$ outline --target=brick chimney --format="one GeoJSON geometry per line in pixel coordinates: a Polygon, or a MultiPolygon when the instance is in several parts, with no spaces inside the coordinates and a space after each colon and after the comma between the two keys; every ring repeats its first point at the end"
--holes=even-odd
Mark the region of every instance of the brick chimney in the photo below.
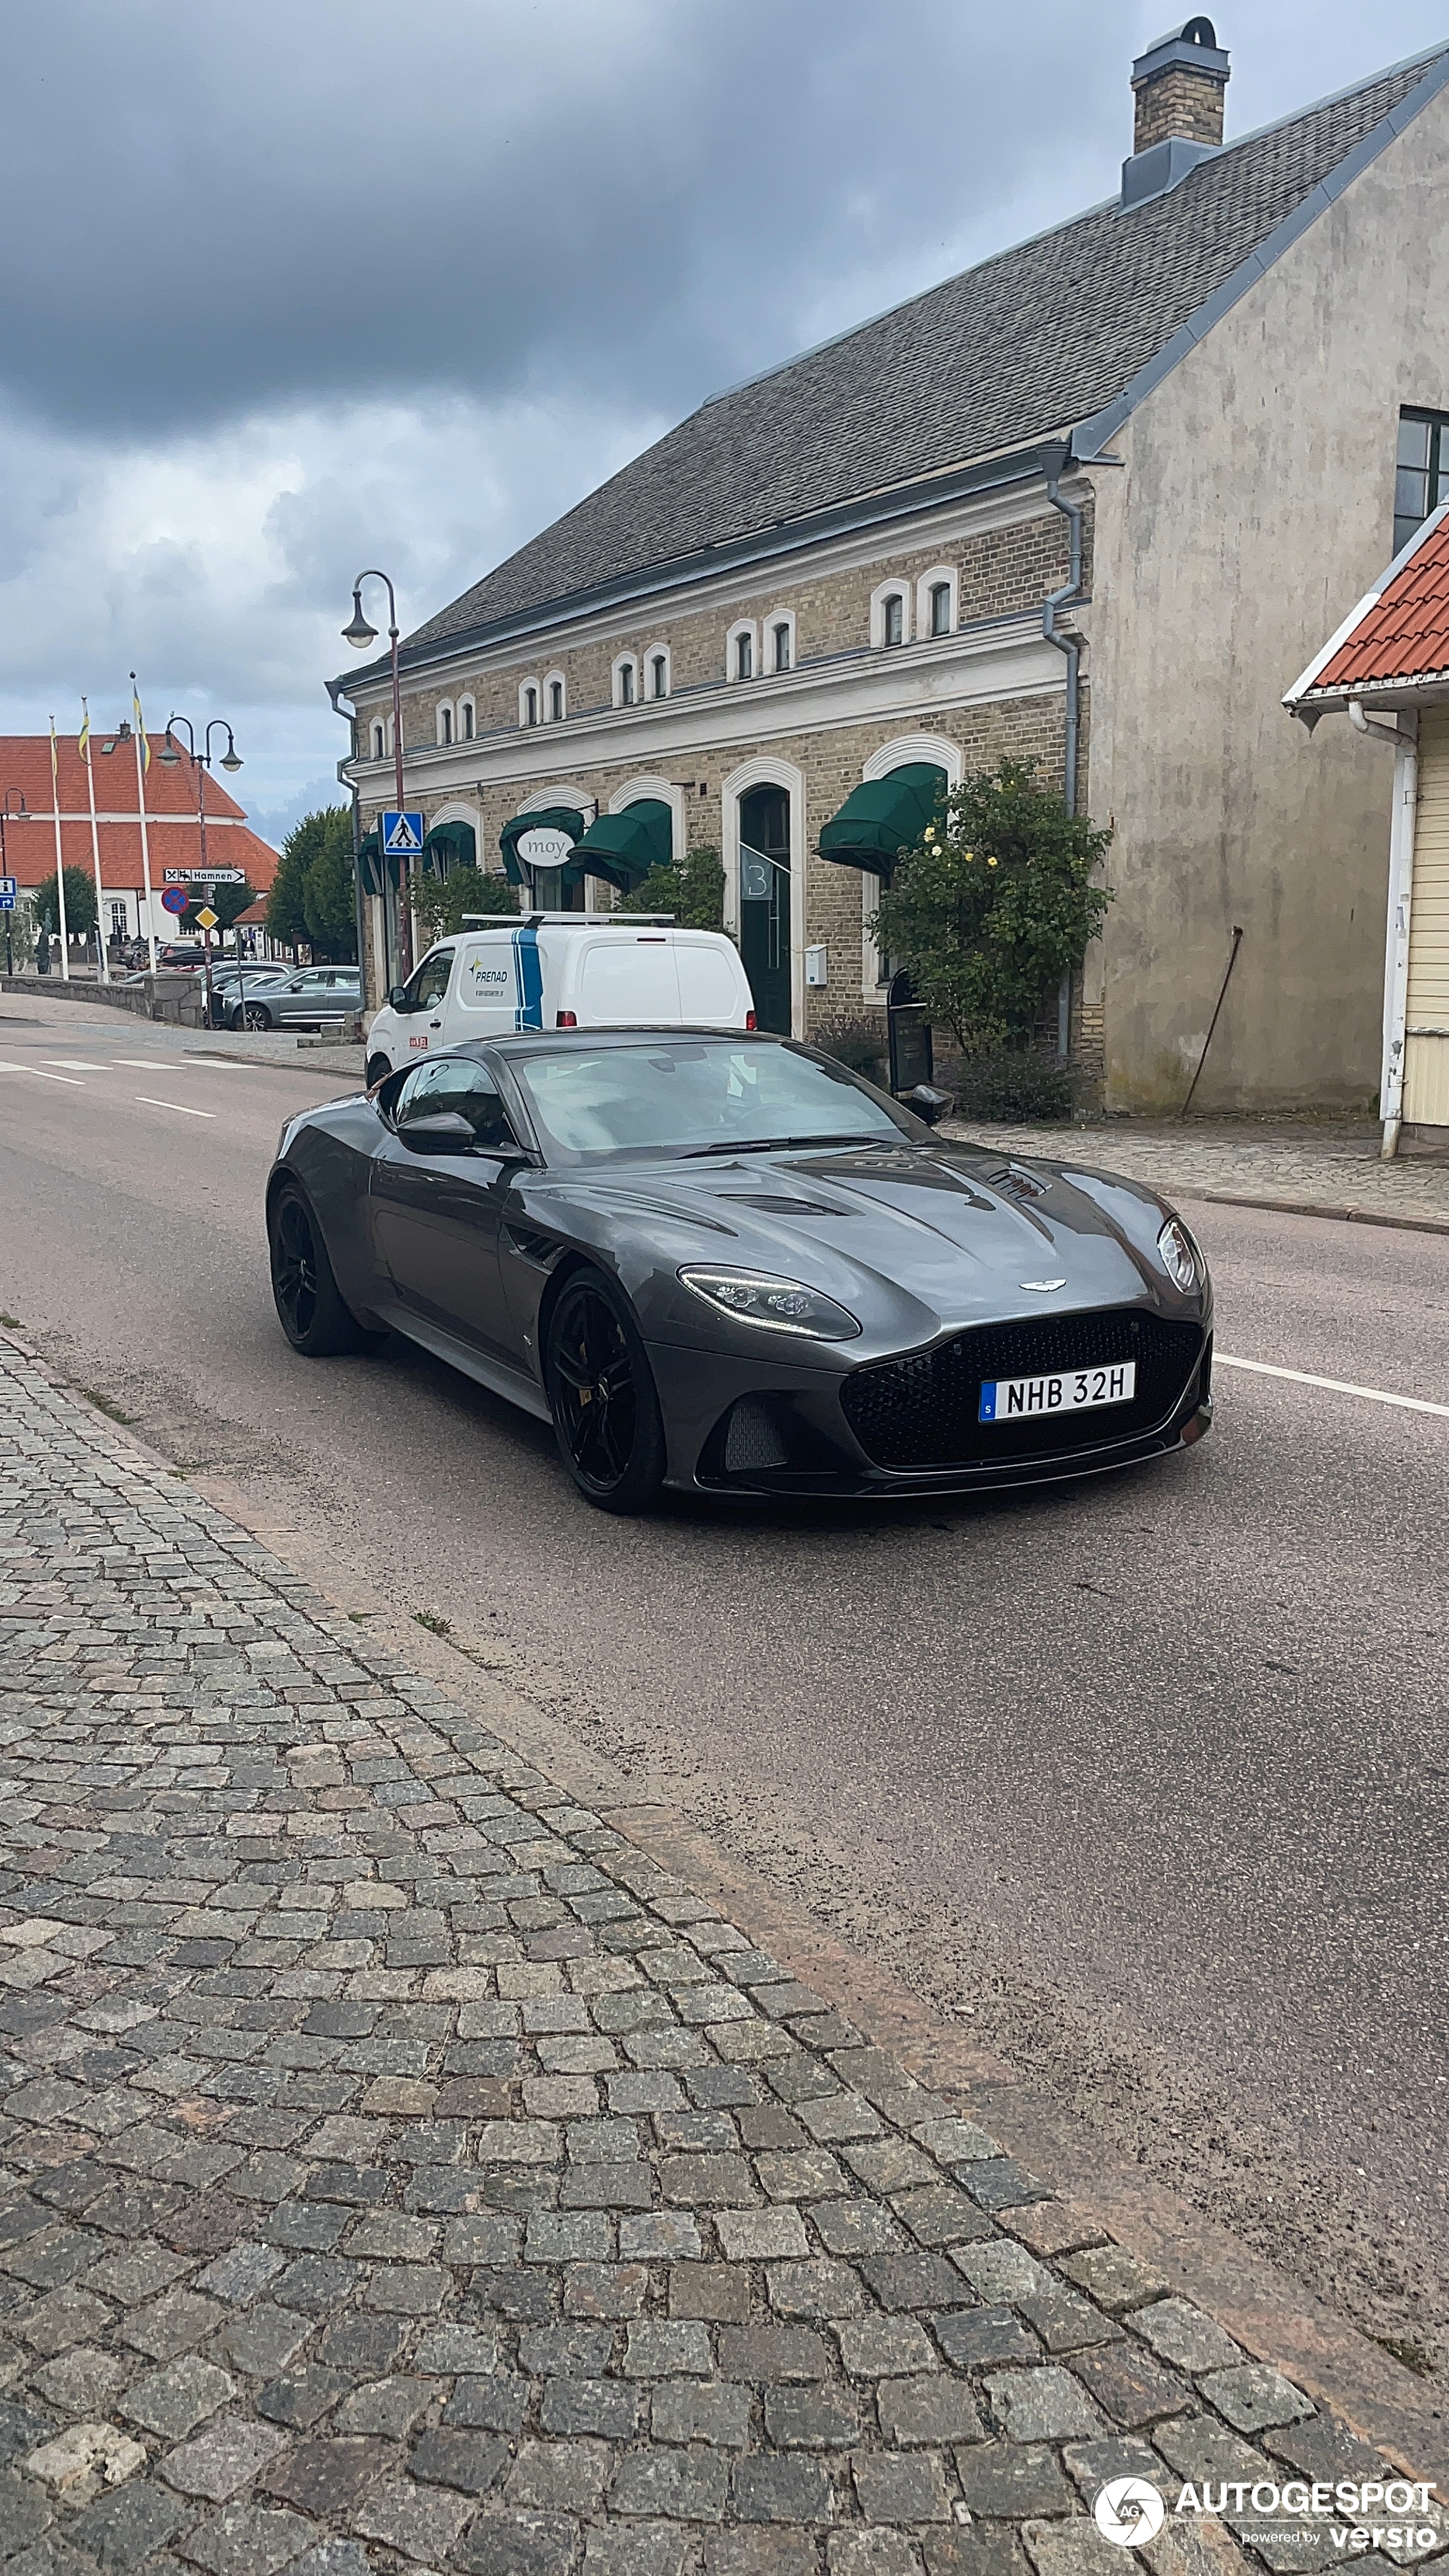
{"type": "Polygon", "coordinates": [[[1134,123],[1133,155],[1123,166],[1122,211],[1160,195],[1177,185],[1199,161],[1221,149],[1224,120],[1224,94],[1230,70],[1228,53],[1219,48],[1212,21],[1197,15],[1159,40],[1133,63],[1134,123]]]}

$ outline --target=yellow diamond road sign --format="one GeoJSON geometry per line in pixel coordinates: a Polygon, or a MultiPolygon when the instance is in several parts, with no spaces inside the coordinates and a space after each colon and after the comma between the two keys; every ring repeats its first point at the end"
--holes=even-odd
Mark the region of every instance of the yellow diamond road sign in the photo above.
{"type": "Polygon", "coordinates": [[[199,926],[208,932],[218,926],[219,916],[208,906],[200,911],[196,916],[199,926]]]}

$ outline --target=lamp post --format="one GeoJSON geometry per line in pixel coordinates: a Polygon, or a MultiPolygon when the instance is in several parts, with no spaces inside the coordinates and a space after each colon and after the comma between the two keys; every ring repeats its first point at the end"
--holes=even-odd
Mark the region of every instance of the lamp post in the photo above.
{"type": "MultiPolygon", "coordinates": [[[[237,772],[244,763],[236,753],[231,726],[225,719],[213,718],[207,722],[201,750],[197,750],[195,730],[189,718],[173,713],[167,723],[160,759],[167,765],[175,765],[181,757],[172,729],[178,724],[184,725],[188,739],[188,754],[195,772],[197,787],[199,839],[199,863],[204,888],[206,881],[206,814],[204,797],[205,777],[212,763],[211,733],[219,728],[227,735],[227,750],[220,758],[220,765],[229,772],[237,772]]],[[[204,928],[205,955],[206,1027],[213,1026],[213,994],[211,968],[211,931],[204,928]]],[[[238,977],[243,1024],[245,1020],[244,977],[238,977]]]]}
{"type": "MultiPolygon", "coordinates": [[[[0,804],[0,876],[9,876],[5,839],[6,820],[30,819],[23,792],[7,788],[0,804]],[[12,811],[11,801],[13,795],[19,800],[12,811]]],[[[13,976],[12,912],[5,913],[6,976],[13,976]]]]}
{"type": "MultiPolygon", "coordinates": [[[[368,622],[361,605],[361,588],[364,581],[375,578],[384,581],[389,601],[389,631],[393,716],[395,787],[398,812],[405,810],[403,740],[400,691],[399,637],[394,586],[390,577],[374,567],[360,572],[353,586],[353,618],[342,632],[343,640],[360,654],[377,640],[377,630],[368,622]]],[[[410,865],[406,860],[400,872],[399,933],[400,964],[404,981],[412,969],[410,897],[408,893],[410,865]]]]}

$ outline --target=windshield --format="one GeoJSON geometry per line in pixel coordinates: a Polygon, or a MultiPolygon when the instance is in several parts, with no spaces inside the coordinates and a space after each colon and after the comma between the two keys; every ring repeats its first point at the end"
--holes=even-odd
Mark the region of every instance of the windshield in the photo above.
{"type": "Polygon", "coordinates": [[[841,1066],[814,1059],[790,1047],[746,1041],[683,1040],[587,1051],[571,1049],[512,1057],[510,1067],[521,1085],[551,1162],[635,1153],[717,1154],[771,1144],[898,1143],[910,1126],[841,1066]]]}

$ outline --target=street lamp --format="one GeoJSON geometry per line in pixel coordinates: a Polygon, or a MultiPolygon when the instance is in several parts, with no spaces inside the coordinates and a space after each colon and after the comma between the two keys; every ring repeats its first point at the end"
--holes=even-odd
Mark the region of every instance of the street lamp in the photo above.
{"type": "MultiPolygon", "coordinates": [[[[374,567],[359,573],[353,587],[353,616],[348,626],[342,630],[343,640],[360,654],[377,640],[377,630],[369,623],[362,608],[361,591],[363,582],[375,578],[383,581],[388,593],[396,804],[400,814],[405,806],[402,717],[400,695],[399,637],[394,586],[390,577],[374,567]]],[[[402,976],[405,981],[411,969],[410,903],[407,898],[408,862],[403,864],[398,930],[402,976]]]]}
{"type": "MultiPolygon", "coordinates": [[[[7,788],[0,804],[0,876],[9,876],[5,842],[5,827],[7,819],[30,819],[23,792],[7,788]],[[12,811],[11,796],[18,797],[17,806],[12,811]]],[[[6,975],[14,976],[12,933],[13,914],[7,909],[5,916],[6,975]]]]}
{"type": "MultiPolygon", "coordinates": [[[[227,750],[220,758],[220,767],[234,773],[244,764],[235,751],[232,729],[226,719],[214,718],[207,723],[201,749],[197,750],[195,730],[188,717],[174,713],[168,719],[160,758],[165,765],[175,765],[182,757],[172,729],[179,723],[185,727],[188,739],[188,752],[197,780],[200,873],[205,888],[207,867],[206,844],[205,774],[212,764],[211,735],[218,728],[227,734],[227,750]]],[[[211,931],[205,928],[206,1027],[213,1027],[213,993],[211,967],[211,931]]],[[[239,973],[238,982],[243,1025],[245,1021],[244,977],[239,973]]]]}

